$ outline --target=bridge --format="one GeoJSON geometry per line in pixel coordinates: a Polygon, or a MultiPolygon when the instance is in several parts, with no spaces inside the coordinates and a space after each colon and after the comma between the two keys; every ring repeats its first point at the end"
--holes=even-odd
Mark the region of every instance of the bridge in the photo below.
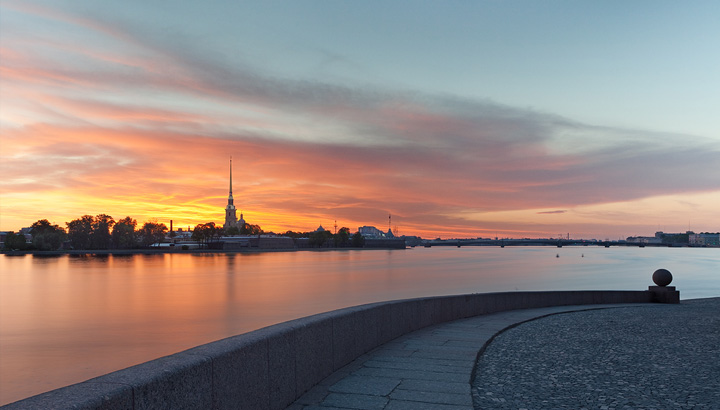
{"type": "Polygon", "coordinates": [[[595,241],[579,239],[558,239],[546,238],[544,239],[458,239],[436,240],[430,240],[423,243],[424,247],[443,246],[455,246],[459,247],[466,246],[497,246],[501,247],[510,246],[553,246],[557,247],[570,246],[599,246],[608,247],[613,246],[636,247],[667,247],[670,245],[664,244],[649,244],[629,242],[605,241],[595,241]]]}

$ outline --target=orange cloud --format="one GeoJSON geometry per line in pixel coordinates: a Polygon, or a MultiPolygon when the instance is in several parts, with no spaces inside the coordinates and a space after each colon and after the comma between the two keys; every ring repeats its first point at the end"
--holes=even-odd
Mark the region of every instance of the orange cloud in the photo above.
{"type": "MultiPolygon", "coordinates": [[[[641,230],[653,229],[653,220],[638,224],[635,211],[627,219],[602,217],[601,207],[634,206],[647,198],[672,198],[717,192],[720,182],[714,173],[698,172],[697,163],[704,169],[720,169],[720,148],[716,143],[688,142],[686,137],[616,129],[591,127],[560,117],[492,103],[390,89],[375,89],[271,77],[254,68],[210,54],[193,42],[178,44],[156,36],[146,28],[126,27],[120,22],[73,15],[51,8],[12,4],[13,9],[59,21],[89,34],[111,39],[111,52],[97,45],[75,45],[61,39],[9,37],[0,50],[0,73],[3,77],[2,144],[0,148],[0,229],[17,229],[45,217],[59,224],[87,213],[175,221],[177,227],[211,221],[222,222],[227,192],[227,158],[235,158],[235,202],[249,221],[274,231],[315,229],[319,224],[355,227],[370,224],[384,228],[390,212],[402,233],[429,236],[471,236],[503,234],[543,236],[576,228],[585,232],[627,232],[621,225],[641,230]],[[592,142],[586,149],[558,149],[558,134],[575,143],[592,142]],[[548,209],[564,209],[566,213],[548,214],[548,209]]],[[[718,221],[717,212],[700,205],[700,212],[709,220],[718,221]]],[[[670,215],[682,222],[686,216],[670,215]]]]}
{"type": "Polygon", "coordinates": [[[543,222],[515,224],[516,217],[501,218],[493,211],[534,209],[555,204],[581,206],[584,198],[562,197],[564,184],[573,184],[572,178],[533,181],[514,175],[512,169],[486,169],[474,173],[475,161],[465,164],[447,153],[413,149],[358,147],[246,138],[224,139],[145,130],[118,130],[84,127],[63,127],[42,124],[8,132],[8,148],[16,154],[4,161],[3,220],[22,220],[25,226],[40,218],[67,221],[83,214],[109,213],[118,218],[129,215],[142,220],[157,218],[164,221],[174,220],[177,227],[210,221],[221,222],[227,193],[227,157],[235,157],[235,197],[237,206],[244,211],[247,219],[269,230],[312,229],[322,224],[328,228],[336,219],[340,225],[353,228],[366,224],[385,226],[387,213],[392,213],[404,233],[431,236],[494,236],[500,232],[524,233],[534,236],[553,232],[552,226],[543,226],[543,222]],[[487,210],[491,219],[467,219],[464,213],[487,210]],[[560,196],[552,200],[533,193],[553,189],[560,196]],[[500,171],[512,174],[498,183],[500,171]],[[443,163],[453,166],[449,171],[443,163]]]}

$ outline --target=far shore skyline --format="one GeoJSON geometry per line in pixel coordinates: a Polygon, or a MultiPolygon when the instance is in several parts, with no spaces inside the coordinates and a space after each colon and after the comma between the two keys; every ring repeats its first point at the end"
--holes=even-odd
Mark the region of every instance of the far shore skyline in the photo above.
{"type": "MultiPolygon", "coordinates": [[[[652,232],[638,233],[614,238],[610,237],[592,236],[576,236],[571,233],[559,233],[555,235],[541,236],[509,236],[505,235],[465,236],[454,235],[429,237],[413,233],[400,233],[398,228],[394,226],[392,229],[394,234],[401,236],[417,236],[426,239],[472,239],[479,238],[492,239],[496,238],[503,239],[552,239],[556,238],[563,239],[567,238],[581,240],[624,240],[630,237],[652,237],[656,232],[673,233],[681,233],[690,232],[701,233],[705,232],[714,233],[719,231],[705,230],[701,229],[697,230],[687,229],[689,230],[673,232],[659,229],[652,232]]],[[[192,231],[195,226],[203,223],[214,222],[217,226],[222,227],[222,223],[217,221],[208,221],[185,225],[178,225],[174,219],[165,221],[155,218],[151,218],[147,220],[138,220],[139,226],[146,222],[155,222],[165,224],[169,229],[171,220],[172,222],[173,230],[192,231]]],[[[321,226],[325,229],[333,232],[337,221],[331,221],[333,225],[327,224],[328,225],[319,224],[314,228],[302,229],[282,228],[279,230],[269,230],[259,226],[267,233],[271,233],[279,235],[289,231],[298,232],[313,232],[321,226]]],[[[367,223],[353,227],[337,222],[337,229],[344,227],[348,227],[351,232],[356,232],[360,226],[374,226],[379,229],[383,230],[381,225],[375,225],[367,223]]],[[[29,227],[35,220],[26,225],[15,229],[6,230],[17,232],[21,229],[29,227]]],[[[48,221],[66,229],[66,223],[70,220],[60,223],[53,221],[48,221]]],[[[120,218],[111,215],[116,221],[120,218]]],[[[78,217],[71,219],[76,219],[83,215],[78,215],[78,217]]]]}
{"type": "Polygon", "coordinates": [[[720,1],[700,0],[688,4],[667,0],[591,2],[510,0],[419,4],[402,0],[354,2],[313,1],[247,2],[208,1],[168,5],[134,0],[110,3],[87,0],[8,0],[0,3],[0,231],[15,231],[43,218],[59,225],[86,214],[161,221],[185,228],[212,221],[222,226],[227,198],[227,159],[232,156],[235,206],[248,222],[277,233],[333,227],[373,225],[387,232],[389,213],[399,234],[435,238],[513,237],[546,238],[570,234],[574,238],[615,239],[664,232],[719,232],[720,224],[720,124],[716,119],[720,100],[720,1]]]}

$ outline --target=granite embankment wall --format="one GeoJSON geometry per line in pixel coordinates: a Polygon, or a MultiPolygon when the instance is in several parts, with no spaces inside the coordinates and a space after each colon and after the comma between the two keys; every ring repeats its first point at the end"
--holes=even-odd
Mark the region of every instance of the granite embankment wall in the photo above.
{"type": "Polygon", "coordinates": [[[509,310],[552,306],[620,303],[650,303],[654,297],[650,291],[551,291],[547,292],[511,292],[432,297],[376,303],[347,308],[290,321],[207,344],[7,405],[3,409],[233,409],[271,410],[283,409],[315,384],[367,351],[407,333],[432,325],[461,318],[509,310]]]}

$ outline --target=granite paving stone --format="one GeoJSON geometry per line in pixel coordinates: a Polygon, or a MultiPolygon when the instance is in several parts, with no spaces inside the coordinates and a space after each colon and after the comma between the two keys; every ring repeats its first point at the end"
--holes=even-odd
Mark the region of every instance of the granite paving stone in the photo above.
{"type": "Polygon", "coordinates": [[[463,382],[469,382],[469,374],[415,370],[391,369],[366,367],[357,371],[355,374],[365,376],[370,376],[388,378],[393,378],[438,381],[463,382]]]}
{"type": "Polygon", "coordinates": [[[469,367],[471,368],[475,367],[473,363],[468,364],[467,360],[455,359],[440,359],[424,358],[408,357],[386,356],[378,355],[367,360],[363,363],[367,364],[374,362],[404,363],[422,363],[430,365],[451,366],[469,367]]]}
{"type": "Polygon", "coordinates": [[[415,352],[412,350],[404,350],[400,349],[388,348],[377,352],[373,357],[377,359],[384,357],[410,357],[415,352]]]}
{"type": "Polygon", "coordinates": [[[400,384],[400,380],[384,378],[366,377],[355,375],[351,375],[339,381],[328,389],[332,392],[362,394],[378,396],[387,396],[400,384]]]}
{"type": "Polygon", "coordinates": [[[430,392],[397,389],[390,394],[390,399],[397,400],[415,401],[425,403],[444,404],[457,405],[472,406],[472,399],[470,394],[464,393],[430,392]]]}
{"type": "Polygon", "coordinates": [[[343,408],[363,410],[383,410],[388,402],[388,398],[379,396],[359,394],[331,393],[324,399],[322,406],[331,406],[343,408]]]}
{"type": "Polygon", "coordinates": [[[439,392],[461,394],[469,394],[470,386],[468,383],[463,383],[441,382],[435,381],[413,380],[403,380],[397,388],[399,390],[406,390],[428,392],[439,392]]]}
{"type": "MultiPolygon", "coordinates": [[[[351,372],[344,368],[342,369],[331,374],[331,375],[324,379],[318,384],[322,386],[331,386],[343,379],[351,375],[351,372]]],[[[351,363],[349,366],[353,365],[355,363],[351,363]]]]}
{"type": "Polygon", "coordinates": [[[384,410],[473,410],[472,406],[453,405],[432,403],[426,403],[415,401],[411,401],[391,400],[384,410]]]}
{"type": "Polygon", "coordinates": [[[478,349],[473,350],[452,348],[447,348],[443,349],[427,349],[415,351],[410,357],[438,359],[457,359],[459,358],[472,361],[476,358],[478,349]]]}
{"type": "Polygon", "coordinates": [[[465,374],[469,376],[472,371],[472,366],[453,365],[452,363],[446,364],[430,364],[425,361],[430,360],[438,361],[435,359],[419,359],[415,361],[407,361],[403,362],[397,361],[380,361],[370,360],[365,363],[366,368],[367,367],[403,370],[419,370],[429,372],[445,372],[465,374]]]}

